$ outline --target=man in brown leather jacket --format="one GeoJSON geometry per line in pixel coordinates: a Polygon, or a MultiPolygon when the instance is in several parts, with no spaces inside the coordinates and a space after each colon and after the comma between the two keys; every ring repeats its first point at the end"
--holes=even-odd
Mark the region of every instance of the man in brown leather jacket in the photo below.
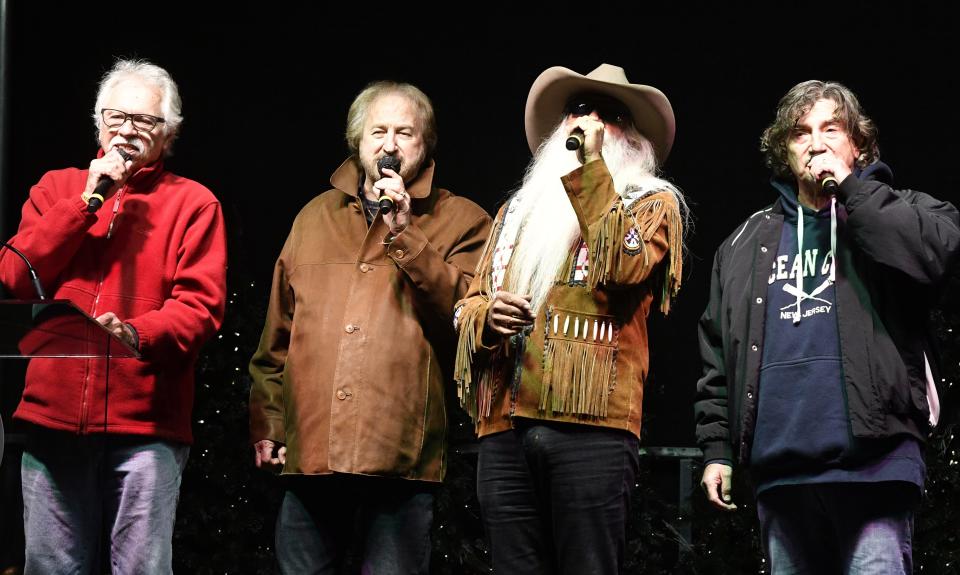
{"type": "Polygon", "coordinates": [[[526,137],[534,157],[521,186],[498,213],[493,236],[466,298],[457,304],[455,316],[460,336],[455,372],[464,406],[474,416],[480,438],[478,493],[496,573],[618,573],[622,569],[630,497],[637,471],[643,390],[648,368],[646,316],[655,304],[665,313],[680,284],[682,249],[682,195],[673,185],[656,176],[657,165],[668,153],[674,137],[674,116],[668,99],[654,87],[629,83],[622,68],[605,64],[584,76],[562,67],[549,68],[533,84],[526,103],[526,137]]]}
{"type": "Polygon", "coordinates": [[[380,81],[368,86],[355,98],[348,115],[346,137],[351,155],[331,176],[332,189],[315,198],[299,213],[275,266],[270,303],[259,348],[251,361],[250,425],[257,466],[281,470],[288,486],[279,515],[276,534],[277,556],[283,573],[329,572],[341,563],[352,544],[363,547],[363,568],[377,573],[427,573],[434,489],[444,475],[446,415],[443,392],[452,366],[452,310],[455,302],[465,294],[490,228],[490,217],[474,203],[435,186],[433,153],[437,138],[432,103],[416,86],[380,81]],[[389,211],[379,209],[381,200],[394,204],[389,211]]]}

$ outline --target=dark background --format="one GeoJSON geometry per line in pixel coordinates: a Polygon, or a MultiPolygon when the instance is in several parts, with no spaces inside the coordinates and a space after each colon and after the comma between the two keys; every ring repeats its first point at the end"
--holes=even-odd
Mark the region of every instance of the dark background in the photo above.
{"type": "MultiPolygon", "coordinates": [[[[223,572],[255,572],[267,565],[276,491],[269,479],[251,472],[245,434],[245,364],[257,342],[272,266],[297,211],[328,186],[328,177],[347,155],[342,133],[351,98],[371,80],[394,79],[415,83],[434,100],[439,126],[437,182],[493,212],[520,178],[529,158],[523,127],[524,102],[531,83],[546,68],[559,64],[584,74],[604,62],[623,66],[631,82],[654,85],[669,97],[677,118],[677,137],[663,174],[685,190],[696,220],[688,239],[683,288],[668,319],[652,316],[652,376],[647,388],[644,441],[647,445],[692,446],[693,440],[692,396],[699,371],[695,323],[705,304],[713,249],[741,220],[774,199],[758,148],[759,135],[772,118],[779,97],[797,82],[813,78],[841,81],[853,90],[880,128],[881,158],[893,167],[897,184],[957,202],[956,153],[958,24],[940,4],[878,9],[866,3],[757,7],[746,4],[652,8],[643,3],[537,8],[551,14],[521,17],[516,6],[465,4],[428,14],[423,7],[349,4],[343,14],[294,3],[204,5],[34,2],[8,2],[6,151],[0,201],[5,239],[14,233],[28,188],[48,169],[86,165],[97,151],[91,114],[98,80],[116,56],[147,58],[168,69],[180,86],[185,122],[167,167],[212,189],[224,206],[230,239],[230,302],[223,334],[209,345],[200,366],[195,447],[182,492],[177,554],[184,572],[198,572],[205,559],[223,572]],[[194,540],[204,537],[214,544],[228,538],[237,549],[256,548],[257,563],[191,551],[194,540]],[[205,511],[197,520],[183,521],[186,503],[227,501],[228,515],[205,511]],[[234,535],[208,528],[225,518],[234,535]],[[424,27],[428,17],[441,25],[424,27]]],[[[453,461],[451,497],[469,497],[469,456],[460,476],[453,461]]],[[[15,376],[3,380],[4,422],[19,393],[15,376]]],[[[944,331],[958,326],[950,313],[939,318],[944,331]]],[[[460,422],[454,436],[469,442],[460,422]]],[[[4,505],[5,521],[17,517],[4,505]]],[[[951,355],[954,339],[945,339],[951,355]]]]}

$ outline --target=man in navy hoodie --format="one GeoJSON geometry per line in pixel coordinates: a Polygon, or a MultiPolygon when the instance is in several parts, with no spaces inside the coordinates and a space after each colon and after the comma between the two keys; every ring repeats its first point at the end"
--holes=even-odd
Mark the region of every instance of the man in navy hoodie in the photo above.
{"type": "Polygon", "coordinates": [[[736,509],[730,494],[733,465],[749,466],[755,485],[762,540],[772,573],[911,573],[913,513],[923,488],[925,472],[921,445],[939,416],[932,337],[927,328],[928,307],[960,250],[960,217],[955,206],[919,192],[891,188],[892,171],[879,161],[875,126],[850,90],[835,82],[807,81],[794,86],[780,101],[775,120],[764,132],[760,143],[779,199],[742,223],[719,247],[714,260],[710,301],[700,321],[699,336],[703,366],[695,405],[698,441],[703,449],[705,467],[701,484],[710,502],[719,509],[736,509]]]}

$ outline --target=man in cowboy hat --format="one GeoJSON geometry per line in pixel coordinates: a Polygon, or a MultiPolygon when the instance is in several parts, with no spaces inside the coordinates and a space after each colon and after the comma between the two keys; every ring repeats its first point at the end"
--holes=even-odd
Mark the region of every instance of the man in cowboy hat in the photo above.
{"type": "Polygon", "coordinates": [[[667,157],[674,138],[674,116],[668,99],[654,87],[629,83],[622,69],[605,63],[585,76],[562,67],[549,68],[536,79],[529,92],[525,114],[527,141],[534,156],[522,184],[499,211],[493,233],[466,297],[457,303],[454,316],[460,339],[455,373],[463,406],[473,416],[480,439],[478,493],[495,569],[498,573],[618,573],[623,563],[628,509],[637,469],[643,389],[648,367],[646,316],[656,304],[665,314],[680,285],[684,203],[680,191],[656,175],[659,164],[667,157]]]}
{"type": "Polygon", "coordinates": [[[332,189],[316,197],[299,213],[275,266],[273,287],[260,345],[251,362],[250,425],[256,466],[281,470],[287,488],[276,525],[276,553],[283,573],[330,573],[343,563],[348,550],[361,548],[363,573],[428,573],[434,493],[445,472],[446,425],[445,390],[453,360],[452,308],[465,293],[490,229],[490,216],[477,205],[435,185],[433,153],[438,136],[430,98],[412,84],[373,82],[357,95],[348,112],[346,138],[351,155],[331,176],[332,189]],[[387,210],[378,201],[389,196],[395,207],[387,210]]]}
{"type": "Polygon", "coordinates": [[[840,83],[811,80],[795,85],[780,101],[776,116],[761,138],[761,150],[774,174],[771,180],[777,201],[749,217],[717,248],[709,301],[699,323],[703,374],[697,385],[697,434],[706,462],[701,485],[714,507],[728,511],[736,508],[731,495],[732,466],[750,467],[756,493],[762,540],[772,573],[912,573],[912,513],[923,491],[925,469],[920,447],[938,420],[937,365],[927,322],[930,304],[960,252],[960,218],[955,206],[922,193],[891,188],[891,170],[878,159],[877,129],[852,92],[840,83]]]}

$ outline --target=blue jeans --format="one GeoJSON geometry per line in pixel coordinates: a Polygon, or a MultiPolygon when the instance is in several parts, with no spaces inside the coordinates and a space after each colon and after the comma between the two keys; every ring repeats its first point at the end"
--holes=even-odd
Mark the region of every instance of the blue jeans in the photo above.
{"type": "Polygon", "coordinates": [[[172,536],[181,479],[190,447],[138,436],[82,435],[36,428],[30,431],[21,464],[26,549],[25,575],[67,574],[86,575],[99,569],[100,535],[109,529],[111,569],[116,574],[147,574],[172,573],[172,536]]]}
{"type": "Polygon", "coordinates": [[[281,573],[293,575],[334,574],[350,562],[352,550],[362,555],[360,570],[363,575],[418,574],[426,575],[429,570],[430,542],[434,497],[437,485],[420,481],[342,474],[319,476],[303,476],[286,478],[287,488],[276,523],[276,551],[281,573]]]}
{"type": "Polygon", "coordinates": [[[761,493],[758,498],[758,512],[764,549],[770,563],[770,575],[816,574],[891,575],[912,573],[912,539],[914,510],[918,502],[918,486],[904,482],[880,482],[876,483],[828,483],[776,487],[761,493]]]}
{"type": "Polygon", "coordinates": [[[621,572],[625,557],[626,527],[630,511],[631,495],[639,468],[638,439],[628,432],[584,425],[525,421],[516,428],[480,439],[477,488],[485,529],[491,545],[493,573],[503,575],[546,574],[609,575],[621,572]]]}

